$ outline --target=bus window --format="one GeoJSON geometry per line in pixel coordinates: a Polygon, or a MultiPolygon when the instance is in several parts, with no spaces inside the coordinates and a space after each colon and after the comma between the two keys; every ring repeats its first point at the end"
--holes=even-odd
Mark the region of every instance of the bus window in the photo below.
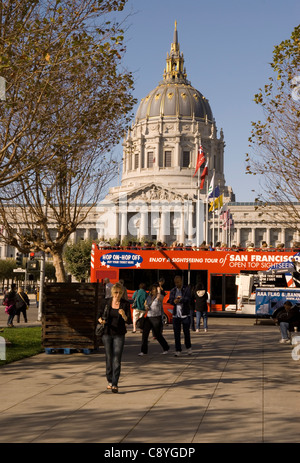
{"type": "Polygon", "coordinates": [[[211,277],[211,310],[224,311],[229,305],[236,307],[237,299],[237,288],[235,283],[235,279],[236,275],[212,274],[211,277]]]}
{"type": "Polygon", "coordinates": [[[150,289],[151,284],[158,282],[158,270],[144,269],[120,269],[119,274],[119,279],[124,279],[124,284],[127,290],[134,291],[139,288],[140,283],[146,283],[146,290],[150,289]]]}
{"type": "Polygon", "coordinates": [[[120,269],[119,274],[119,278],[124,280],[124,284],[127,289],[131,291],[138,289],[140,283],[145,283],[147,291],[153,283],[157,283],[160,278],[164,278],[165,282],[164,287],[165,291],[170,291],[174,286],[174,280],[175,276],[179,275],[182,277],[184,285],[190,284],[194,288],[201,280],[207,289],[207,270],[193,270],[189,272],[186,270],[179,271],[181,270],[147,269],[120,269]]]}

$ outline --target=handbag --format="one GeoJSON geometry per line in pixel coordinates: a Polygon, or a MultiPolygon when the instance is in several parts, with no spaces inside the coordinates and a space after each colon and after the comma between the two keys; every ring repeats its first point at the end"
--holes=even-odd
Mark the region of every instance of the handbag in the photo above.
{"type": "Polygon", "coordinates": [[[9,316],[13,311],[14,307],[11,303],[10,305],[6,305],[5,310],[5,311],[9,316]]]}
{"type": "MultiPolygon", "coordinates": [[[[95,332],[96,336],[100,338],[102,337],[104,333],[104,329],[106,325],[106,321],[105,323],[97,323],[96,329],[95,332]]],[[[107,319],[108,311],[108,306],[106,305],[104,310],[103,315],[101,318],[106,320],[107,319]]]]}
{"type": "Polygon", "coordinates": [[[141,330],[143,330],[144,326],[145,317],[144,315],[138,319],[136,323],[137,328],[141,330]]]}

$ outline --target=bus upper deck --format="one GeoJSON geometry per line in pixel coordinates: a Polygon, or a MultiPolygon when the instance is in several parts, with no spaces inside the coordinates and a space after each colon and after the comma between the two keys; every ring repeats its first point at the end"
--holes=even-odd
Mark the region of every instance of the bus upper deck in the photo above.
{"type": "Polygon", "coordinates": [[[195,287],[200,281],[204,283],[210,296],[209,308],[210,312],[230,311],[234,312],[239,310],[238,299],[238,291],[236,277],[241,274],[251,274],[261,278],[255,285],[260,285],[262,274],[266,284],[272,287],[279,287],[296,286],[292,279],[286,278],[291,272],[295,272],[300,264],[300,253],[298,249],[263,251],[259,249],[251,251],[242,249],[224,249],[219,251],[195,250],[191,247],[177,249],[155,248],[142,249],[132,248],[115,248],[107,246],[103,247],[93,243],[91,257],[91,282],[96,282],[109,278],[112,283],[123,280],[130,295],[138,288],[140,283],[145,283],[149,287],[161,278],[165,280],[164,290],[169,291],[174,285],[174,278],[177,274],[182,276],[184,283],[195,287]]]}

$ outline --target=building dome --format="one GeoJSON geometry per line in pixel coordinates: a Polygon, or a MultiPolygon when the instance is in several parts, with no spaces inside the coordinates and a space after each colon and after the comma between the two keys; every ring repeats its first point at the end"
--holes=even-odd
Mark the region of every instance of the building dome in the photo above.
{"type": "Polygon", "coordinates": [[[175,27],[173,41],[171,45],[171,51],[167,55],[166,66],[163,76],[164,80],[160,82],[156,88],[149,93],[146,97],[142,99],[136,114],[136,123],[144,119],[161,117],[172,118],[178,118],[179,117],[195,119],[213,122],[213,117],[211,109],[207,99],[197,90],[193,87],[186,77],[183,54],[181,53],[178,41],[177,26],[175,21],[175,27]]]}
{"type": "Polygon", "coordinates": [[[208,102],[203,95],[186,81],[183,83],[171,83],[163,81],[142,100],[136,114],[136,123],[146,118],[165,117],[178,117],[202,119],[203,120],[213,121],[212,111],[208,102]]]}

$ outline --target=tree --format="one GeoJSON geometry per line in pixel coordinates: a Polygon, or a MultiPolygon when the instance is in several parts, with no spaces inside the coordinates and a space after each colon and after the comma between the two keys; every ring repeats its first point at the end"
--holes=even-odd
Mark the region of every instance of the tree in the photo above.
{"type": "Polygon", "coordinates": [[[2,2],[2,12],[6,6],[5,22],[9,31],[9,18],[13,24],[11,33],[2,34],[3,63],[0,71],[8,83],[7,98],[2,119],[3,130],[9,143],[2,139],[3,169],[8,162],[8,172],[1,182],[0,213],[4,231],[2,239],[23,252],[43,250],[52,254],[58,281],[66,281],[62,255],[64,246],[71,235],[98,201],[106,185],[116,173],[117,165],[109,151],[120,140],[131,117],[130,112],[135,102],[131,93],[133,82],[131,73],[121,70],[120,65],[124,50],[122,31],[118,24],[107,23],[107,13],[123,8],[126,0],[80,0],[24,1],[18,2],[2,2]],[[11,17],[15,9],[24,13],[18,21],[11,17]],[[11,157],[14,161],[7,162],[9,150],[14,152],[11,157]]]}
{"type": "MultiPolygon", "coordinates": [[[[122,126],[122,118],[131,104],[131,98],[125,92],[131,85],[131,74],[118,75],[116,63],[122,52],[122,32],[117,26],[106,23],[97,26],[97,20],[111,10],[122,9],[127,0],[46,0],[1,0],[0,7],[0,75],[6,82],[6,98],[0,105],[0,188],[16,181],[33,168],[42,167],[58,153],[62,147],[70,146],[74,147],[74,132],[76,132],[76,148],[88,143],[88,132],[93,142],[100,138],[99,133],[109,125],[102,118],[98,121],[100,100],[102,112],[106,114],[107,121],[113,119],[118,129],[122,126]],[[74,109],[74,117],[65,119],[65,112],[72,105],[74,109]],[[115,113],[117,104],[119,108],[120,123],[116,122],[115,113]],[[95,105],[90,104],[91,95],[95,96],[95,105]],[[81,118],[78,117],[78,107],[81,111],[81,118]],[[116,100],[116,91],[120,94],[116,100]],[[94,92],[98,85],[98,93],[94,92]]],[[[111,140],[102,138],[102,148],[111,146],[111,140]]],[[[111,130],[111,136],[117,138],[117,130],[111,130]]]]}
{"type": "Polygon", "coordinates": [[[257,199],[258,206],[271,210],[268,205],[275,202],[278,215],[278,221],[299,229],[300,217],[300,211],[295,203],[300,202],[300,94],[300,26],[297,26],[291,34],[291,38],[282,42],[274,48],[272,67],[276,77],[270,77],[270,82],[255,95],[255,102],[261,106],[265,117],[265,121],[252,122],[252,131],[249,139],[252,153],[247,155],[246,159],[247,165],[246,172],[253,175],[261,175],[263,180],[262,190],[257,199]]]}
{"type": "Polygon", "coordinates": [[[89,278],[90,274],[91,262],[91,258],[92,240],[82,240],[75,244],[70,244],[65,247],[64,256],[65,257],[67,270],[79,281],[85,280],[89,278]]]}
{"type": "Polygon", "coordinates": [[[13,271],[13,269],[17,268],[16,264],[15,259],[9,258],[11,259],[0,259],[0,279],[2,279],[3,283],[2,287],[3,285],[4,287],[4,280],[15,279],[16,275],[13,271]]]}

